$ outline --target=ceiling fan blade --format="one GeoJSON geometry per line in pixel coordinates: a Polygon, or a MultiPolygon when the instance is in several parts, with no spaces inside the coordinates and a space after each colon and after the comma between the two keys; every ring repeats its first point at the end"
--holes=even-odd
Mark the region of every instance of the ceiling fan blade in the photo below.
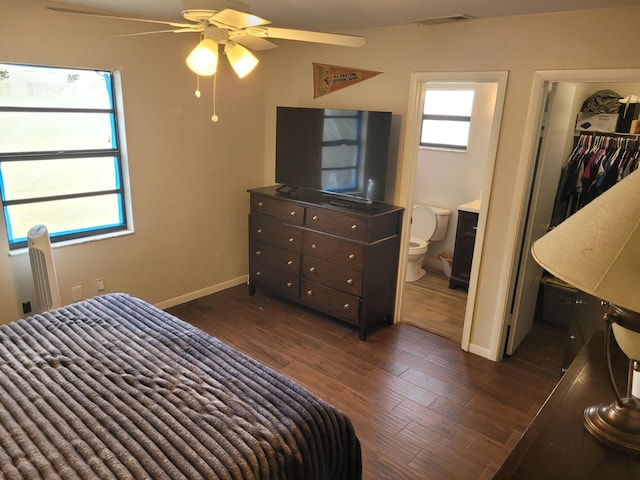
{"type": "Polygon", "coordinates": [[[235,29],[253,27],[270,24],[271,22],[251,14],[228,8],[215,14],[207,20],[213,23],[224,28],[225,27],[231,27],[235,29]]]}
{"type": "Polygon", "coordinates": [[[140,32],[125,34],[114,35],[117,37],[127,37],[148,35],[164,33],[178,33],[197,32],[201,32],[203,29],[195,27],[193,28],[185,28],[175,29],[159,30],[140,32]]]}
{"type": "Polygon", "coordinates": [[[359,47],[366,44],[366,38],[359,36],[319,32],[271,27],[255,27],[246,29],[246,32],[250,35],[266,38],[272,38],[316,43],[354,47],[359,47]]]}
{"type": "Polygon", "coordinates": [[[132,21],[157,24],[172,26],[178,28],[189,28],[194,26],[195,24],[174,22],[142,18],[128,17],[106,12],[91,11],[62,7],[47,6],[46,8],[57,12],[96,16],[107,18],[132,21]]]}
{"type": "Polygon", "coordinates": [[[270,49],[278,47],[276,44],[264,38],[258,37],[251,35],[247,34],[242,30],[238,31],[233,31],[229,32],[229,39],[246,47],[252,50],[257,51],[267,50],[270,49]]]}

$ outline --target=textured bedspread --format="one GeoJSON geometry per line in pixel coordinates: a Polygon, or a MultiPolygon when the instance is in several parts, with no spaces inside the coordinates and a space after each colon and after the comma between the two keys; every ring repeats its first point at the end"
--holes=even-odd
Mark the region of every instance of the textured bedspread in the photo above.
{"type": "Polygon", "coordinates": [[[137,298],[112,293],[0,327],[0,478],[58,478],[66,480],[95,478],[214,479],[357,479],[361,478],[360,446],[348,417],[294,382],[218,340],[137,298]]]}

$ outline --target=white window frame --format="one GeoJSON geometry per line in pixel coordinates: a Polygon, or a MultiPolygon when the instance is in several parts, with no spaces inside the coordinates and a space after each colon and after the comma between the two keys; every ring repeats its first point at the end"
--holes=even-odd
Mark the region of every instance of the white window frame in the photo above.
{"type": "MultiPolygon", "coordinates": [[[[124,130],[124,121],[122,109],[120,73],[116,71],[55,67],[36,65],[20,65],[27,67],[67,70],[71,72],[85,71],[108,75],[110,82],[109,88],[111,109],[48,107],[39,106],[15,107],[4,105],[0,96],[0,114],[7,112],[40,113],[44,112],[99,113],[106,113],[110,115],[114,137],[112,148],[87,150],[83,149],[60,149],[55,151],[19,152],[0,150],[0,166],[6,162],[39,160],[48,161],[79,158],[87,158],[112,157],[116,182],[115,188],[108,190],[63,194],[15,199],[6,199],[5,194],[5,183],[0,169],[0,194],[8,244],[11,251],[22,249],[27,246],[26,232],[19,234],[12,234],[8,208],[13,205],[28,204],[78,198],[97,197],[103,195],[115,195],[118,200],[119,220],[116,224],[90,226],[91,227],[60,232],[48,227],[52,244],[86,242],[133,232],[133,227],[124,130]]],[[[47,218],[42,218],[35,222],[47,225],[47,218]]],[[[2,66],[8,64],[0,64],[0,82],[3,76],[2,66]]]]}

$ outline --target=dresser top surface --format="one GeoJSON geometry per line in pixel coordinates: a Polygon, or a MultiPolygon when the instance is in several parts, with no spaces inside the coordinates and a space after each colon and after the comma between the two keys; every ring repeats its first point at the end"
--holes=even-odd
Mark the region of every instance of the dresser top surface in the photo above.
{"type": "Polygon", "coordinates": [[[278,185],[264,187],[249,189],[248,192],[252,194],[262,195],[287,201],[293,201],[304,204],[306,206],[327,208],[338,212],[358,215],[371,216],[390,213],[395,211],[400,212],[403,208],[389,204],[377,202],[369,203],[371,204],[360,203],[322,192],[303,189],[295,189],[289,192],[278,192],[278,185]]]}

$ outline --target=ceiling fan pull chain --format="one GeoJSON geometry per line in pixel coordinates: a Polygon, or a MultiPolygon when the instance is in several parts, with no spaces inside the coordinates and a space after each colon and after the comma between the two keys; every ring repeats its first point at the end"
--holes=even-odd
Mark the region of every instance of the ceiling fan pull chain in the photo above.
{"type": "Polygon", "coordinates": [[[200,84],[200,76],[198,75],[196,75],[197,82],[196,87],[195,94],[196,98],[200,98],[201,97],[200,84]]]}
{"type": "Polygon", "coordinates": [[[212,99],[213,105],[213,114],[211,118],[212,123],[213,122],[218,122],[219,118],[216,112],[216,93],[217,77],[217,73],[213,75],[213,96],[212,94],[213,101],[212,99]]]}

